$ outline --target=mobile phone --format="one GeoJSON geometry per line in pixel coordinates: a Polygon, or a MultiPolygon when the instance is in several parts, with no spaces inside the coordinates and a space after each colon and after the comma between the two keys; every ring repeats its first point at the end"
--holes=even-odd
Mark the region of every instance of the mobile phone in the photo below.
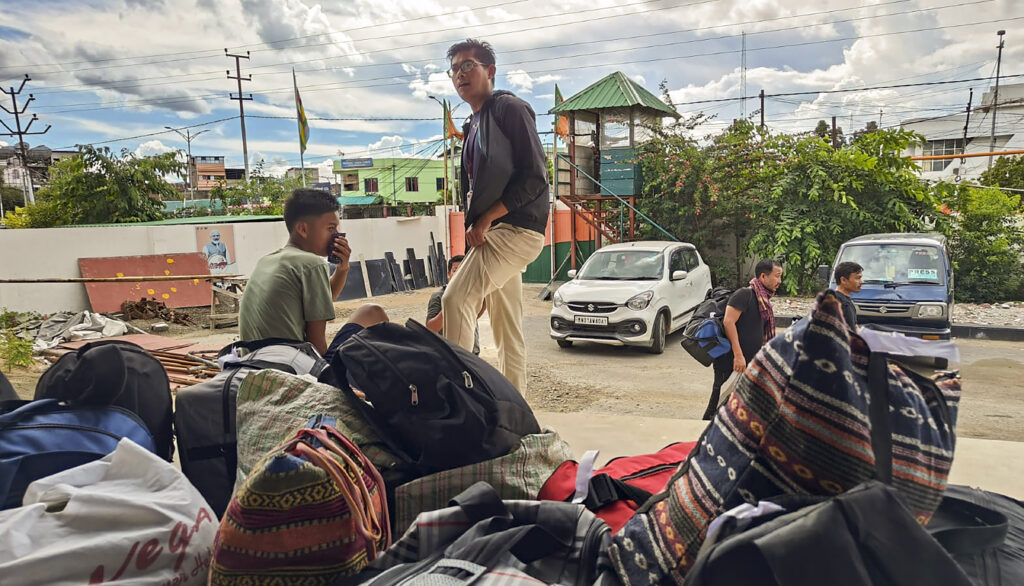
{"type": "Polygon", "coordinates": [[[343,238],[347,234],[339,232],[335,232],[329,241],[328,254],[327,259],[329,263],[334,264],[339,264],[342,260],[335,254],[334,245],[338,238],[343,238]]]}

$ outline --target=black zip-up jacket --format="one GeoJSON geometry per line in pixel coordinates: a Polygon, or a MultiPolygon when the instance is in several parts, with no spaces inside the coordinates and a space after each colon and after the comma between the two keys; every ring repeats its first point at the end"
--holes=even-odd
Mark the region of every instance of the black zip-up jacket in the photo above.
{"type": "MultiPolygon", "coordinates": [[[[494,92],[479,111],[478,146],[474,160],[472,203],[465,215],[465,224],[468,229],[486,210],[500,200],[510,212],[491,224],[506,223],[544,234],[550,208],[547,164],[546,157],[536,129],[535,114],[530,105],[510,92],[501,90],[494,92]]],[[[469,180],[464,160],[460,168],[462,201],[465,209],[469,180]]],[[[468,136],[470,120],[464,126],[464,136],[468,136]]]]}

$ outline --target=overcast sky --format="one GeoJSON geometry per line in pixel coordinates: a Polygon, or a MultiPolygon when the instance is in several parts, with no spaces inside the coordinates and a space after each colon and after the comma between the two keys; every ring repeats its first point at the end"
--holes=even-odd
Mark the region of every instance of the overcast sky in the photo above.
{"type": "MultiPolygon", "coordinates": [[[[664,79],[680,112],[715,114],[718,125],[759,108],[757,99],[695,105],[691,102],[741,97],[742,33],[746,33],[746,95],[788,93],[993,77],[998,29],[1006,29],[1002,76],[1024,74],[1024,2],[1013,0],[537,0],[351,0],[316,3],[310,0],[0,0],[0,85],[17,87],[26,73],[32,78],[19,98],[36,95],[28,110],[41,118],[31,130],[53,126],[47,135],[27,137],[26,143],[59,149],[90,142],[147,155],[185,147],[185,141],[164,126],[210,130],[192,141],[193,155],[223,155],[229,166],[243,166],[238,103],[227,98],[237,85],[225,75],[235,64],[223,52],[251,53],[242,63],[244,93],[255,97],[245,105],[250,163],[263,159],[273,173],[300,164],[291,77],[294,66],[312,132],[306,156],[307,166],[321,166],[323,176],[340,151],[349,157],[431,154],[440,131],[440,108],[428,95],[460,102],[444,72],[446,48],[453,42],[469,36],[491,41],[498,55],[497,88],[512,90],[535,107],[540,130],[550,130],[554,83],[567,98],[613,71],[621,71],[657,94],[664,79]],[[317,118],[429,118],[434,120],[321,120],[317,118]]],[[[812,130],[817,120],[835,115],[847,133],[881,117],[883,127],[906,119],[962,111],[973,87],[975,106],[990,83],[977,82],[767,99],[767,124],[785,131],[812,130]]],[[[470,111],[463,103],[456,108],[457,122],[470,111]]],[[[1010,78],[1002,83],[1024,83],[1024,78],[1010,78]]]]}

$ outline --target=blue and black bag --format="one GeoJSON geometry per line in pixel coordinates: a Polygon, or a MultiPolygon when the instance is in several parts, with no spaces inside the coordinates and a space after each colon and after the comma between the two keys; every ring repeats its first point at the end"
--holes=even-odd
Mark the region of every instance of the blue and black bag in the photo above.
{"type": "Polygon", "coordinates": [[[718,287],[709,292],[705,300],[695,310],[690,320],[684,328],[681,344],[686,351],[705,367],[709,366],[718,358],[731,350],[731,346],[725,334],[722,320],[729,298],[734,291],[722,287],[718,287]]]}
{"type": "MultiPolygon", "coordinates": [[[[23,402],[15,409],[0,416],[0,510],[20,506],[26,488],[33,481],[101,458],[114,451],[120,439],[126,437],[153,453],[158,452],[152,435],[140,417],[127,409],[111,406],[73,406],[54,399],[23,402]]],[[[13,402],[3,405],[8,408],[13,402]]]]}

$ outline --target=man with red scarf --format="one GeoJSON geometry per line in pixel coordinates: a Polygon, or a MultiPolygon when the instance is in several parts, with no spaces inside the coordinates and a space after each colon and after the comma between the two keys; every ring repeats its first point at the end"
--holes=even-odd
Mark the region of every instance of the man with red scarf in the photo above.
{"type": "Polygon", "coordinates": [[[702,419],[711,421],[718,407],[721,388],[733,372],[742,373],[763,344],[775,336],[775,320],[770,300],[781,283],[783,271],[780,263],[773,259],[763,259],[755,266],[755,277],[749,282],[749,286],[738,290],[730,297],[723,320],[723,325],[732,350],[716,359],[714,363],[714,381],[712,393],[702,419]]]}

